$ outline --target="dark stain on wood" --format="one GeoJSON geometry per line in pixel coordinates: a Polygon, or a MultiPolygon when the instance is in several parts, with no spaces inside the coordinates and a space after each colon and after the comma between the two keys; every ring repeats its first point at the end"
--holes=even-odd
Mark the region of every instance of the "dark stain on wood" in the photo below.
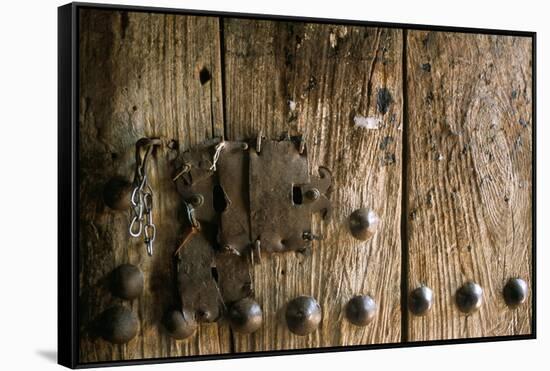
{"type": "Polygon", "coordinates": [[[382,88],[378,90],[377,95],[377,106],[378,112],[383,113],[381,114],[386,114],[390,105],[392,102],[392,97],[390,91],[386,88],[382,88]]]}

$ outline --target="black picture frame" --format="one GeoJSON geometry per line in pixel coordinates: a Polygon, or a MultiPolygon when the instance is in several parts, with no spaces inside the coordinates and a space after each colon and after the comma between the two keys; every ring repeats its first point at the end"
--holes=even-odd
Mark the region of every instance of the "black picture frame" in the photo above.
{"type": "Polygon", "coordinates": [[[517,340],[536,339],[537,322],[536,291],[537,276],[536,247],[536,156],[537,149],[536,134],[537,123],[536,112],[536,32],[475,28],[471,28],[334,19],[259,14],[255,14],[134,6],[87,3],[77,2],[58,7],[58,363],[69,368],[85,368],[103,366],[115,366],[190,361],[313,353],[408,347],[517,340]],[[504,336],[461,339],[410,342],[348,346],[227,354],[191,356],[87,363],[80,363],[78,357],[79,336],[78,293],[79,209],[78,187],[79,183],[79,130],[78,123],[79,101],[78,97],[79,87],[79,10],[88,8],[121,11],[228,17],[262,20],[277,20],[364,26],[405,29],[515,36],[532,38],[532,115],[533,119],[532,140],[532,277],[531,285],[532,295],[532,333],[527,335],[504,336]]]}

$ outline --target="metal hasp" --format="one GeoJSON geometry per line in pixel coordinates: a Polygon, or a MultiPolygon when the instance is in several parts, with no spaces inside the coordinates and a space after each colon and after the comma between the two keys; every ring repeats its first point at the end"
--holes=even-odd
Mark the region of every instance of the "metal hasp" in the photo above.
{"type": "Polygon", "coordinates": [[[248,316],[246,310],[237,311],[243,303],[253,303],[242,299],[254,297],[251,270],[252,264],[259,264],[264,256],[273,253],[292,251],[305,251],[317,237],[311,227],[313,213],[318,212],[325,218],[330,215],[330,203],[325,194],[330,187],[331,179],[328,169],[320,167],[316,175],[309,175],[307,151],[303,138],[284,136],[278,140],[266,140],[260,135],[247,141],[224,141],[216,138],[180,154],[174,160],[173,180],[182,199],[181,213],[183,229],[176,255],[178,289],[181,302],[181,311],[194,314],[197,321],[214,321],[227,312],[236,331],[253,332],[261,325],[261,308],[256,304],[250,307],[254,310],[251,324],[238,318],[248,316]]]}

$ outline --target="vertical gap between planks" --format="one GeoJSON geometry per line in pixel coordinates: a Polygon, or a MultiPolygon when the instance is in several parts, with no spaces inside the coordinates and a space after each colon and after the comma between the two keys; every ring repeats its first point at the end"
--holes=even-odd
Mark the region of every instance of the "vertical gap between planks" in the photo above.
{"type": "Polygon", "coordinates": [[[407,223],[408,207],[408,189],[407,185],[408,167],[408,127],[409,123],[408,116],[408,98],[407,69],[407,29],[403,29],[402,34],[402,78],[403,100],[402,145],[402,157],[401,166],[402,170],[401,185],[401,342],[408,342],[408,289],[409,291],[408,282],[409,265],[408,256],[408,227],[407,223]]]}
{"type": "Polygon", "coordinates": [[[225,45],[224,22],[224,17],[219,17],[219,40],[220,50],[221,86],[221,96],[222,110],[223,132],[223,139],[228,141],[227,132],[227,124],[226,117],[227,119],[226,98],[226,77],[225,54],[225,45]]]}
{"type": "MultiPolygon", "coordinates": [[[[225,43],[224,24],[224,20],[223,16],[218,18],[219,32],[220,58],[220,65],[221,71],[220,75],[221,81],[221,94],[222,112],[223,134],[223,139],[226,140],[228,139],[227,135],[226,106],[226,79],[225,52],[225,43]]],[[[235,339],[235,334],[230,325],[229,328],[229,352],[233,354],[236,352],[235,339]]],[[[218,322],[218,328],[222,325],[218,322]]]]}

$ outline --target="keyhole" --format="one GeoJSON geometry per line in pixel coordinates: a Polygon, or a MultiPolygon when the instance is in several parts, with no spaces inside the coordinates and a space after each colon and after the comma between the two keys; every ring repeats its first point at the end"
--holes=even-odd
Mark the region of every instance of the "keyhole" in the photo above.
{"type": "Polygon", "coordinates": [[[293,204],[297,205],[301,205],[303,202],[303,197],[301,187],[297,186],[293,186],[292,191],[292,196],[293,204]]]}

